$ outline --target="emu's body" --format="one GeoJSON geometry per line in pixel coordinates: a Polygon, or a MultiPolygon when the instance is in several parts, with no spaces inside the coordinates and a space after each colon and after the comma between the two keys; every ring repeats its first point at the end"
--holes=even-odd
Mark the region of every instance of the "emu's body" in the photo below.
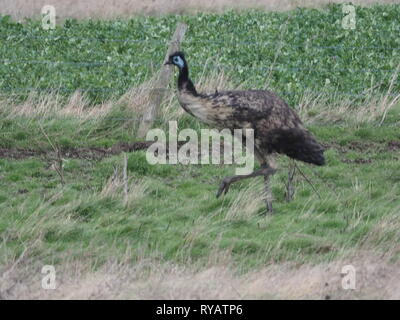
{"type": "Polygon", "coordinates": [[[246,176],[237,176],[224,179],[217,194],[218,197],[224,190],[226,193],[231,183],[242,179],[261,175],[265,176],[267,196],[267,207],[270,212],[272,208],[268,185],[268,176],[274,173],[274,169],[270,168],[268,161],[269,156],[274,152],[284,154],[292,158],[317,165],[324,165],[323,148],[303,125],[297,114],[288,106],[286,102],[272,92],[265,90],[225,91],[208,94],[198,94],[188,75],[188,67],[183,54],[178,52],[171,55],[168,64],[174,64],[179,67],[178,88],[178,98],[181,105],[188,113],[213,127],[221,129],[226,128],[230,129],[247,128],[254,129],[254,144],[255,155],[261,165],[261,169],[246,176]]]}
{"type": "Polygon", "coordinates": [[[255,146],[256,156],[261,163],[267,161],[267,156],[275,152],[285,154],[292,158],[313,164],[324,165],[323,149],[305,128],[296,113],[280,98],[272,92],[263,90],[229,91],[209,95],[192,93],[183,88],[179,92],[178,98],[181,105],[187,112],[204,122],[219,129],[228,128],[228,129],[247,128],[254,128],[255,146]]]}

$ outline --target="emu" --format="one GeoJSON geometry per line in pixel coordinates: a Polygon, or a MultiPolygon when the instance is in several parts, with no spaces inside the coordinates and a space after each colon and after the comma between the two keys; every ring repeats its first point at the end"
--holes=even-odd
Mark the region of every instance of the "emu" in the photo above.
{"type": "Polygon", "coordinates": [[[288,106],[286,102],[274,93],[266,90],[221,91],[210,94],[198,93],[193,83],[189,77],[189,70],[184,53],[179,51],[170,55],[166,65],[174,65],[179,68],[178,85],[178,99],[183,109],[190,114],[205,123],[220,129],[227,128],[231,130],[242,128],[250,128],[254,130],[254,154],[260,164],[261,168],[247,175],[239,175],[227,177],[221,181],[217,194],[217,198],[223,193],[227,193],[231,184],[244,179],[260,176],[264,177],[266,205],[268,212],[272,213],[272,196],[269,184],[269,178],[276,172],[276,168],[271,164],[271,155],[275,153],[284,154],[293,159],[320,166],[325,165],[324,149],[304,126],[296,112],[288,106]]]}

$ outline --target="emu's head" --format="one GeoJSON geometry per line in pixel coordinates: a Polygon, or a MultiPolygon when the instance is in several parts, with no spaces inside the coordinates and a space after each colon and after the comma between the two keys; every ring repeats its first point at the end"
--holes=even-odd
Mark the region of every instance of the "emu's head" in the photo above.
{"type": "Polygon", "coordinates": [[[164,64],[169,65],[174,65],[181,69],[186,65],[186,61],[183,52],[178,51],[170,55],[168,61],[164,64]]]}

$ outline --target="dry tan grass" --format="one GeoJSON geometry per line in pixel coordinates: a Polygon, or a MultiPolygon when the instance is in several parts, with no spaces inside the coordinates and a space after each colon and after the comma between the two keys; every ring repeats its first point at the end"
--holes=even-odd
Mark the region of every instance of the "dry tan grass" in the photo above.
{"type": "Polygon", "coordinates": [[[22,102],[17,102],[11,97],[0,100],[0,111],[7,113],[7,118],[12,118],[21,116],[37,118],[62,117],[74,117],[83,121],[101,118],[108,114],[116,103],[110,100],[98,105],[94,105],[90,103],[85,94],[79,91],[74,92],[66,101],[64,98],[59,92],[43,93],[35,91],[31,91],[26,100],[22,102]]]}
{"type": "Polygon", "coordinates": [[[250,182],[246,188],[242,188],[238,195],[234,199],[230,205],[225,217],[227,220],[238,219],[245,219],[256,214],[258,209],[264,205],[264,185],[259,181],[255,180],[250,182]]]}
{"type": "MultiPolygon", "coordinates": [[[[78,18],[108,18],[132,16],[137,14],[154,15],[169,13],[180,13],[204,11],[220,12],[229,8],[238,9],[258,8],[263,10],[274,11],[282,11],[289,10],[299,7],[320,7],[332,2],[337,3],[344,3],[348,0],[237,0],[208,0],[204,1],[186,0],[142,0],[144,1],[133,0],[54,0],[50,2],[47,0],[2,0],[0,4],[0,13],[8,14],[17,19],[39,16],[42,6],[51,4],[55,6],[58,17],[63,18],[71,17],[78,18]]],[[[398,3],[398,0],[353,0],[352,3],[360,5],[370,5],[376,3],[398,3]]]]}
{"type": "Polygon", "coordinates": [[[326,85],[326,90],[322,90],[319,93],[305,92],[296,108],[301,118],[307,123],[320,122],[328,122],[333,123],[338,122],[357,123],[355,124],[379,121],[379,125],[383,124],[389,111],[394,108],[399,106],[400,98],[400,93],[393,90],[394,85],[399,76],[400,66],[399,64],[392,73],[388,75],[388,79],[389,86],[386,92],[378,93],[374,90],[380,85],[373,85],[369,88],[363,91],[363,99],[366,103],[362,106],[355,106],[355,97],[342,95],[338,95],[334,93],[330,93],[331,89],[326,85]]]}
{"type": "Polygon", "coordinates": [[[230,262],[216,263],[203,267],[175,265],[168,263],[161,264],[144,259],[133,265],[127,262],[108,262],[95,271],[84,262],[66,262],[61,265],[56,265],[56,290],[46,290],[41,288],[42,275],[40,264],[33,266],[28,259],[22,259],[4,271],[0,287],[0,297],[4,299],[400,299],[400,263],[389,263],[387,255],[381,256],[369,251],[362,251],[328,263],[315,265],[307,264],[297,266],[291,263],[275,264],[247,273],[240,273],[230,262]],[[342,286],[342,268],[347,265],[353,265],[356,271],[356,289],[346,291],[342,286]]]}
{"type": "Polygon", "coordinates": [[[393,92],[393,83],[397,80],[399,67],[393,73],[389,82],[389,87],[386,93],[377,93],[372,87],[364,91],[363,101],[365,101],[364,105],[360,106],[355,104],[355,97],[349,96],[341,96],[329,93],[328,89],[317,94],[313,93],[305,92],[296,108],[303,121],[307,123],[330,122],[330,123],[343,122],[356,124],[361,123],[367,123],[379,121],[380,125],[384,123],[387,114],[390,110],[399,106],[400,98],[400,92],[393,92]]]}
{"type": "MultiPolygon", "coordinates": [[[[149,102],[149,96],[150,90],[154,85],[154,78],[152,78],[136,87],[130,88],[127,92],[118,98],[112,98],[99,104],[94,104],[90,102],[85,93],[78,90],[73,93],[66,99],[64,94],[58,91],[48,92],[43,92],[32,90],[24,101],[20,102],[12,96],[4,97],[0,98],[0,111],[10,119],[21,116],[42,119],[70,117],[78,119],[83,122],[100,120],[109,115],[117,105],[126,105],[132,114],[132,118],[139,118],[146,112],[149,102]]],[[[173,94],[173,90],[167,90],[167,97],[170,101],[173,94]]]]}
{"type": "MultiPolygon", "coordinates": [[[[64,95],[57,91],[49,93],[31,91],[26,100],[22,102],[16,102],[12,96],[0,98],[0,111],[5,117],[10,118],[21,116],[37,118],[66,117],[73,117],[85,121],[93,121],[100,120],[109,115],[115,106],[124,105],[128,107],[132,114],[132,118],[127,120],[139,119],[147,112],[150,102],[151,88],[156,87],[157,72],[149,80],[135,87],[130,88],[127,92],[118,98],[112,98],[100,104],[93,105],[82,91],[77,90],[66,100],[64,95]]],[[[377,93],[374,86],[364,91],[363,101],[366,102],[360,107],[359,102],[355,103],[355,96],[335,95],[328,87],[319,93],[305,92],[302,96],[298,105],[294,106],[302,120],[306,123],[334,123],[338,122],[356,124],[374,122],[384,123],[388,112],[392,109],[400,107],[400,93],[393,91],[393,84],[397,82],[400,66],[388,77],[389,89],[383,93],[377,93]]],[[[196,83],[196,87],[199,92],[212,93],[218,90],[239,90],[243,88],[244,84],[239,85],[232,82],[223,71],[206,72],[207,66],[206,64],[203,72],[196,83]]],[[[175,80],[171,80],[170,88],[166,89],[162,106],[159,110],[157,117],[165,123],[174,120],[178,120],[187,113],[180,107],[176,97],[175,80]]],[[[266,88],[273,91],[273,88],[266,88]]]]}
{"type": "MultiPolygon", "coordinates": [[[[109,197],[117,199],[122,199],[123,195],[124,187],[125,182],[124,181],[121,171],[116,168],[114,174],[107,181],[103,187],[100,195],[105,197],[109,197]]],[[[147,191],[148,186],[146,182],[141,180],[134,180],[128,177],[127,184],[127,189],[128,193],[125,198],[125,206],[131,207],[139,200],[144,197],[147,191]]]]}
{"type": "MultiPolygon", "coordinates": [[[[77,90],[67,100],[60,92],[42,93],[33,90],[23,102],[17,102],[11,97],[0,98],[0,111],[3,116],[10,119],[21,116],[42,119],[70,117],[78,119],[83,122],[101,120],[112,112],[115,106],[124,105],[128,107],[132,114],[132,118],[126,121],[139,120],[149,107],[151,90],[156,76],[136,87],[131,88],[119,98],[113,98],[96,105],[92,104],[83,92],[77,90]]],[[[334,123],[339,122],[343,123],[356,124],[374,122],[384,123],[388,112],[392,109],[400,107],[400,93],[393,91],[393,84],[397,79],[399,70],[397,68],[390,77],[389,87],[386,93],[377,93],[373,87],[366,90],[363,99],[366,103],[361,106],[355,104],[355,97],[331,94],[328,89],[318,94],[306,91],[301,98],[298,105],[294,106],[302,120],[306,123],[334,123]]],[[[199,92],[213,93],[217,90],[227,90],[240,89],[244,86],[235,84],[222,72],[214,72],[208,75],[204,71],[196,85],[199,92]]],[[[162,106],[159,110],[157,117],[165,123],[169,121],[178,120],[186,114],[177,101],[174,81],[171,81],[171,87],[167,89],[162,106]]]]}

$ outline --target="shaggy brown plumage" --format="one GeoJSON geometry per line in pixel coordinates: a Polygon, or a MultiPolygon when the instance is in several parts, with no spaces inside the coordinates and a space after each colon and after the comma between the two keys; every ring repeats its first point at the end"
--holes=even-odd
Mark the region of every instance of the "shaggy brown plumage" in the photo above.
{"type": "MultiPolygon", "coordinates": [[[[178,98],[181,105],[188,113],[206,123],[220,129],[226,128],[230,129],[249,128],[254,129],[255,154],[264,170],[261,174],[254,173],[248,177],[265,174],[268,167],[268,156],[275,153],[285,154],[294,159],[317,165],[324,165],[325,161],[323,154],[324,149],[303,125],[300,119],[294,110],[290,108],[286,102],[274,93],[266,90],[223,91],[212,94],[202,94],[198,93],[189,77],[188,65],[182,52],[176,52],[170,56],[167,64],[173,64],[179,68],[178,87],[178,98]]],[[[236,178],[226,182],[226,188],[221,185],[218,195],[229,188],[229,184],[240,179],[236,178]]],[[[266,174],[272,174],[271,170],[266,174]]]]}

